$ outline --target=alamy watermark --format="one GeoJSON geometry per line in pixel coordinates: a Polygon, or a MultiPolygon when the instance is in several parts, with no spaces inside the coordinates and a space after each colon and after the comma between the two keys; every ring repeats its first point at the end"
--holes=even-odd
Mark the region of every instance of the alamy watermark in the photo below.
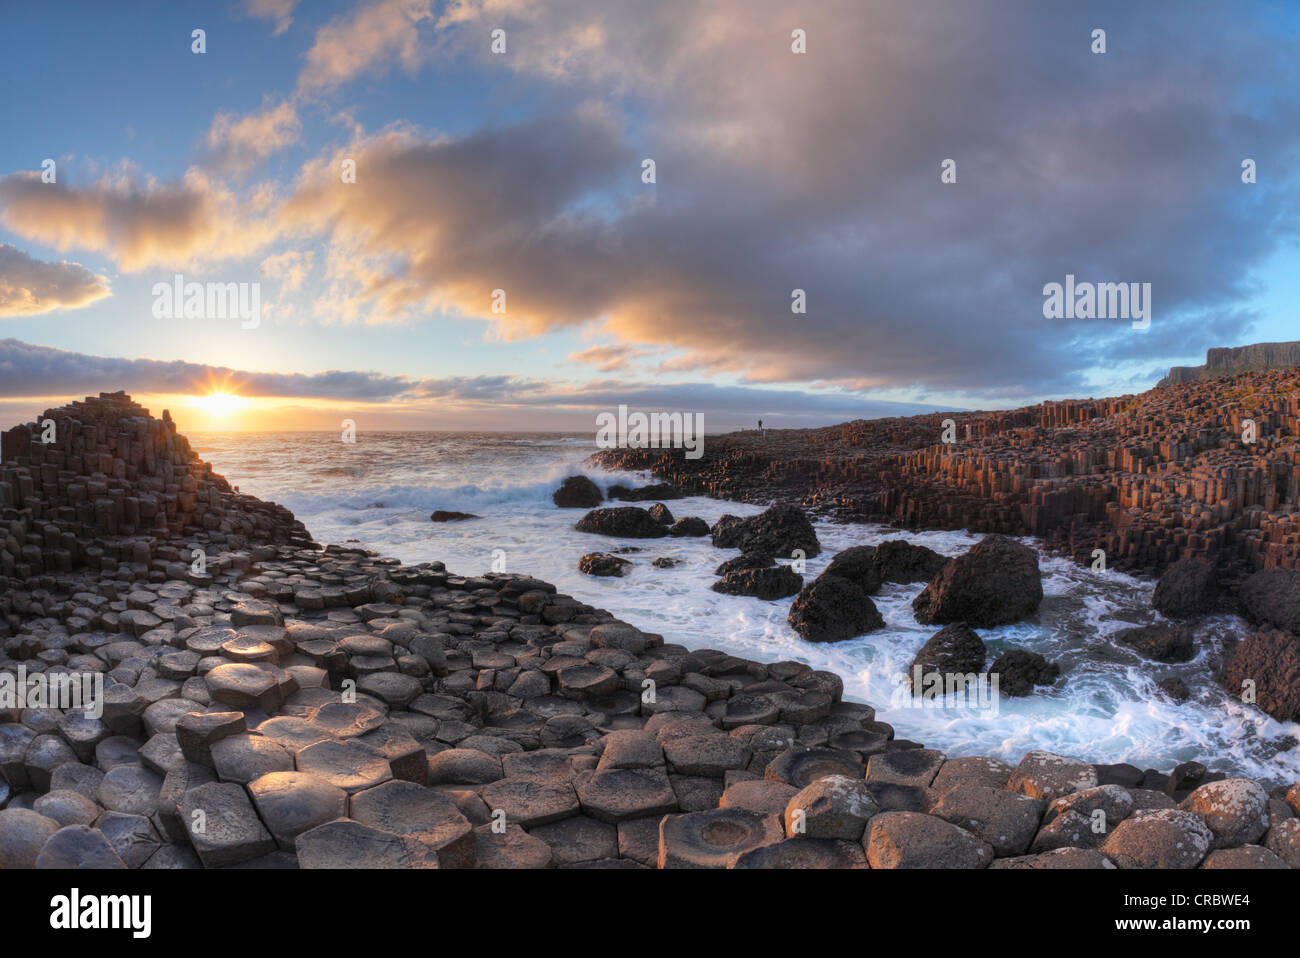
{"type": "Polygon", "coordinates": [[[628,412],[627,405],[619,405],[617,414],[605,411],[597,415],[597,446],[603,449],[624,448],[685,448],[687,459],[699,459],[703,454],[703,413],[628,412]]]}
{"type": "Polygon", "coordinates": [[[153,317],[161,319],[217,319],[238,318],[242,329],[256,329],[260,324],[260,282],[186,282],[184,274],[176,274],[171,283],[161,282],[154,284],[151,291],[154,298],[152,310],[153,317]]]}
{"type": "Polygon", "coordinates": [[[891,707],[933,709],[965,709],[985,711],[995,717],[1000,713],[999,673],[945,673],[937,671],[926,672],[920,665],[914,665],[909,688],[907,682],[891,696],[891,707]]]}
{"type": "Polygon", "coordinates": [[[1064,284],[1053,282],[1043,286],[1044,301],[1043,314],[1046,319],[1115,319],[1132,320],[1131,326],[1135,329],[1147,329],[1151,321],[1151,283],[1076,283],[1074,274],[1067,274],[1064,284]]]}
{"type": "Polygon", "coordinates": [[[34,708],[41,709],[82,710],[87,718],[101,718],[103,713],[104,675],[98,672],[38,672],[28,673],[25,665],[19,664],[15,671],[0,672],[0,709],[19,709],[34,708]]]}

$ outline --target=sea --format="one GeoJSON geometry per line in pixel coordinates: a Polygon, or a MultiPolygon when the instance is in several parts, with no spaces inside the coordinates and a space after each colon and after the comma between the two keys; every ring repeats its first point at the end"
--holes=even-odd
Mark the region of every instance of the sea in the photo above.
{"type": "MultiPolygon", "coordinates": [[[[898,734],[954,756],[991,755],[1014,764],[1027,750],[1042,749],[1099,763],[1122,762],[1163,771],[1189,760],[1274,785],[1300,781],[1300,724],[1279,722],[1223,691],[1212,679],[1226,639],[1248,628],[1237,616],[1214,616],[1197,625],[1197,657],[1184,664],[1151,663],[1112,641],[1116,631],[1160,620],[1150,606],[1154,583],[1112,571],[1096,571],[1038,549],[1045,596],[1035,617],[980,633],[992,657],[1013,646],[1037,652],[1060,665],[1063,679],[1024,698],[999,697],[996,706],[948,699],[942,709],[907,696],[901,681],[919,647],[938,629],[917,623],[910,606],[923,584],[886,584],[874,598],[887,628],[838,643],[807,643],[785,621],[792,601],[721,595],[711,590],[715,566],[738,551],[714,548],[708,537],[623,540],[575,531],[582,510],[557,508],[550,496],[568,474],[586,474],[603,487],[653,483],[650,475],[600,470],[585,462],[597,449],[594,437],[560,433],[362,432],[347,444],[335,433],[190,433],[196,451],[241,491],[288,506],[320,543],[355,544],[407,563],[441,560],[454,573],[469,575],[498,570],[537,576],[578,599],[689,648],[712,648],[759,661],[797,660],[842,676],[847,699],[868,703],[898,734]],[[633,564],[623,578],[596,578],[578,572],[578,559],[587,552],[620,550],[633,564]],[[1158,679],[1180,676],[1192,696],[1177,705],[1156,688],[1158,679]],[[474,513],[478,519],[444,523],[430,522],[433,509],[474,513]],[[680,560],[673,567],[656,568],[651,560],[663,556],[680,560]]],[[[951,557],[962,554],[981,538],[963,531],[909,533],[887,526],[816,521],[822,554],[806,561],[805,581],[811,581],[839,550],[902,537],[951,557]]],[[[698,516],[711,524],[725,513],[743,516],[761,513],[763,506],[692,497],[665,502],[675,517],[698,516]]]]}

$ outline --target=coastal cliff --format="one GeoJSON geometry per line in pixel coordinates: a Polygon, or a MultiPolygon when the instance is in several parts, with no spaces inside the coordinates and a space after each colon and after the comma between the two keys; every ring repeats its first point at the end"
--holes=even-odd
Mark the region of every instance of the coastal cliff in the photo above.
{"type": "Polygon", "coordinates": [[[1157,388],[1216,376],[1233,375],[1243,372],[1287,368],[1300,365],[1300,342],[1264,343],[1235,347],[1219,347],[1208,349],[1205,364],[1198,367],[1171,367],[1169,374],[1157,384],[1157,388]]]}

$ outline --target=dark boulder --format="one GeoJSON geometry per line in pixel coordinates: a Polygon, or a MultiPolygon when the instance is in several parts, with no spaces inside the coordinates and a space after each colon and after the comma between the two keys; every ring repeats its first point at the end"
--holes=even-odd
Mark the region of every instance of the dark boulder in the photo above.
{"type": "Polygon", "coordinates": [[[1198,558],[1184,558],[1174,563],[1160,576],[1153,594],[1152,604],[1155,609],[1170,618],[1183,618],[1215,612],[1220,608],[1221,603],[1215,567],[1209,561],[1198,558]]]}
{"type": "Polygon", "coordinates": [[[791,607],[787,621],[799,635],[808,641],[829,642],[846,640],[884,627],[884,620],[869,596],[858,584],[838,576],[828,576],[823,574],[799,593],[791,607]]]}
{"type": "Polygon", "coordinates": [[[1001,654],[993,663],[989,670],[990,675],[999,675],[999,693],[1017,697],[1032,694],[1035,685],[1049,685],[1055,682],[1061,674],[1059,666],[1048,662],[1042,655],[1021,649],[1011,649],[1001,654]]]}
{"type": "Polygon", "coordinates": [[[670,568],[680,564],[681,560],[673,557],[656,557],[652,562],[652,565],[657,568],[670,568]]]}
{"type": "Polygon", "coordinates": [[[713,545],[722,548],[737,548],[744,552],[753,552],[793,559],[795,550],[801,550],[807,559],[820,554],[821,546],[811,523],[800,508],[786,504],[776,504],[759,515],[746,518],[725,515],[712,527],[713,545]]]}
{"type": "Polygon", "coordinates": [[[1223,686],[1228,693],[1240,699],[1250,687],[1254,690],[1256,706],[1280,721],[1300,721],[1300,639],[1291,633],[1278,630],[1265,630],[1246,636],[1226,656],[1222,679],[1223,686]]]}
{"type": "Polygon", "coordinates": [[[898,583],[929,582],[947,565],[948,558],[926,547],[915,545],[904,540],[889,540],[876,547],[874,561],[881,581],[898,583]]]}
{"type": "Polygon", "coordinates": [[[552,495],[554,504],[562,508],[595,508],[605,499],[597,484],[584,475],[574,475],[564,479],[560,487],[552,495]]]}
{"type": "Polygon", "coordinates": [[[671,526],[674,524],[675,520],[670,510],[661,503],[657,503],[648,509],[651,516],[658,522],[664,525],[671,526]]]}
{"type": "Polygon", "coordinates": [[[775,566],[775,561],[771,556],[754,553],[744,553],[739,556],[734,557],[723,562],[714,571],[716,576],[724,576],[731,572],[746,569],[760,569],[775,566]]]}
{"type": "Polygon", "coordinates": [[[441,522],[456,521],[480,518],[478,515],[468,513],[455,511],[435,510],[430,517],[432,522],[441,522]]]}
{"type": "Polygon", "coordinates": [[[686,517],[676,521],[669,530],[670,535],[676,537],[701,537],[709,534],[709,525],[700,517],[686,517]]]}
{"type": "Polygon", "coordinates": [[[803,578],[789,567],[783,565],[769,568],[755,569],[745,569],[729,572],[711,586],[714,591],[725,594],[751,596],[766,600],[785,598],[797,594],[803,586],[803,578]]]}
{"type": "Polygon", "coordinates": [[[630,488],[620,485],[612,486],[609,491],[610,497],[627,501],[640,501],[682,498],[684,494],[674,486],[664,483],[659,483],[637,488],[630,488]]]}
{"type": "Polygon", "coordinates": [[[653,518],[646,509],[631,506],[595,508],[582,517],[575,526],[577,531],[621,537],[636,538],[655,538],[667,536],[667,529],[653,518]]]}
{"type": "Polygon", "coordinates": [[[924,624],[945,624],[962,621],[975,628],[988,628],[1016,622],[1034,613],[1043,597],[1037,555],[1032,548],[1001,536],[989,536],[963,555],[949,561],[913,602],[913,610],[918,621],[924,624]]]}
{"type": "Polygon", "coordinates": [[[1285,630],[1300,635],[1300,572],[1283,569],[1269,569],[1254,573],[1241,584],[1238,594],[1238,604],[1242,614],[1252,624],[1285,630]]]}
{"type": "Polygon", "coordinates": [[[939,673],[944,675],[982,673],[987,655],[985,644],[976,632],[962,622],[948,625],[928,639],[913,659],[907,680],[911,683],[919,666],[922,674],[939,673]]]}
{"type": "Polygon", "coordinates": [[[1161,679],[1156,683],[1158,688],[1174,702],[1180,703],[1189,699],[1191,693],[1185,682],[1177,676],[1171,676],[1161,679]]]}
{"type": "Polygon", "coordinates": [[[824,571],[822,575],[837,576],[847,579],[858,585],[868,594],[873,594],[880,589],[881,580],[876,560],[876,548],[871,546],[857,546],[841,551],[835,555],[824,571]]]}
{"type": "Polygon", "coordinates": [[[597,576],[623,576],[627,568],[632,565],[631,561],[606,553],[597,552],[582,556],[578,562],[579,571],[588,575],[597,576]]]}
{"type": "Polygon", "coordinates": [[[1132,648],[1141,655],[1146,658],[1165,663],[1187,662],[1195,656],[1195,647],[1192,634],[1189,630],[1175,626],[1159,624],[1149,626],[1137,627],[1124,630],[1116,634],[1116,641],[1132,648]]]}

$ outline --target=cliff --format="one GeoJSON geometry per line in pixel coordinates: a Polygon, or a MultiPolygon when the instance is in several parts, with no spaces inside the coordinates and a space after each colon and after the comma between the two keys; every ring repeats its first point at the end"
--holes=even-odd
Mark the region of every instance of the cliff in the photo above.
{"type": "Polygon", "coordinates": [[[1243,372],[1285,368],[1300,365],[1300,342],[1262,343],[1244,346],[1211,348],[1207,351],[1206,364],[1198,367],[1171,367],[1169,374],[1157,384],[1157,388],[1199,379],[1238,374],[1243,372]]]}

